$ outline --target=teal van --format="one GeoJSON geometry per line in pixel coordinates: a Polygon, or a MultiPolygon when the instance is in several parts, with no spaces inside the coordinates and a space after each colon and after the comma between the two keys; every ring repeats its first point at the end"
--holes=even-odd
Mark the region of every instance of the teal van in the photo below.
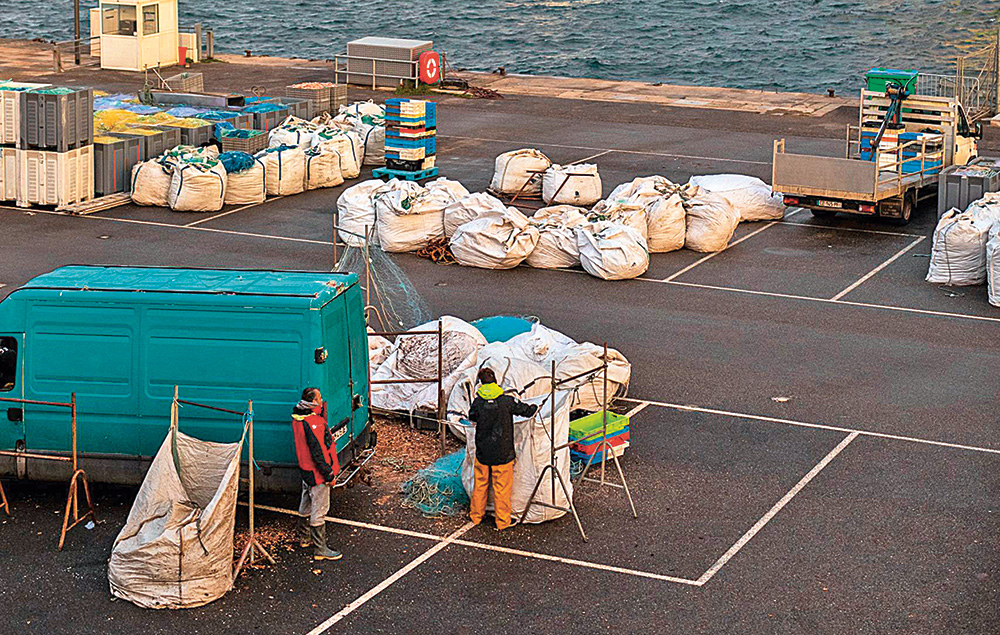
{"type": "MultiPolygon", "coordinates": [[[[290,424],[290,411],[307,385],[322,389],[342,466],[352,462],[373,440],[369,418],[367,333],[362,296],[356,274],[98,266],[66,266],[33,279],[0,302],[0,397],[63,403],[75,392],[78,412],[78,442],[81,464],[92,481],[138,484],[167,433],[174,386],[178,386],[181,399],[244,412],[249,399],[254,403],[255,458],[261,469],[257,482],[267,491],[298,490],[300,485],[290,424]]],[[[71,425],[68,409],[0,401],[0,449],[66,455],[71,448],[71,425]]],[[[244,426],[237,416],[190,406],[180,406],[180,430],[202,439],[221,442],[237,441],[244,426]]],[[[0,456],[0,474],[39,479],[67,477],[65,463],[0,456]]]]}

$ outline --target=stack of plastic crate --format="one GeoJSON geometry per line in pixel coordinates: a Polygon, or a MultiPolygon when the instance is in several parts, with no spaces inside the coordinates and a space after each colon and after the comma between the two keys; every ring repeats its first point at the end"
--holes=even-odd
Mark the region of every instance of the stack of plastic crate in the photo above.
{"type": "Polygon", "coordinates": [[[377,170],[385,175],[414,180],[435,176],[439,173],[435,163],[436,155],[436,102],[400,98],[386,99],[386,115],[385,150],[386,168],[377,170]]]}
{"type": "Polygon", "coordinates": [[[604,455],[609,459],[613,456],[621,456],[630,445],[630,432],[629,417],[608,411],[607,416],[606,443],[605,444],[604,414],[601,410],[582,418],[571,421],[569,430],[570,452],[572,460],[595,463],[599,463],[604,455]]]}

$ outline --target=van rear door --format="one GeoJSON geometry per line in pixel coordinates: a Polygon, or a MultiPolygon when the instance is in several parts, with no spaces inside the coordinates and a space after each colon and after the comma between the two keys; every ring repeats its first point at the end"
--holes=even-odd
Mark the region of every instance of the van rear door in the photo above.
{"type": "MultiPolygon", "coordinates": [[[[13,399],[23,399],[24,381],[23,364],[23,334],[0,334],[0,398],[13,399]]],[[[13,450],[23,446],[24,438],[23,404],[9,401],[0,401],[0,449],[13,450]]]]}
{"type": "Polygon", "coordinates": [[[350,369],[353,392],[353,398],[361,406],[352,412],[352,437],[356,438],[362,435],[369,422],[369,366],[367,326],[361,292],[346,293],[346,305],[349,345],[351,364],[350,369]]]}

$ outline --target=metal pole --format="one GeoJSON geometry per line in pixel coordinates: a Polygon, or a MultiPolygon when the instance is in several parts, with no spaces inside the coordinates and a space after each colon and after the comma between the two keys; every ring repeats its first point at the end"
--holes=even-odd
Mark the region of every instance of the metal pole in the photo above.
{"type": "Polygon", "coordinates": [[[445,412],[443,382],[443,322],[440,318],[438,321],[438,371],[437,375],[438,397],[438,403],[437,414],[439,433],[439,440],[441,455],[444,456],[445,452],[445,433],[444,418],[445,412]]]}
{"type": "Polygon", "coordinates": [[[336,208],[334,208],[333,217],[333,270],[336,271],[339,259],[337,241],[337,215],[336,208]]]}
{"type": "MultiPolygon", "coordinates": [[[[77,413],[75,397],[75,392],[71,394],[71,399],[72,443],[72,471],[74,476],[77,472],[78,466],[77,437],[77,413]]],[[[73,508],[74,520],[79,519],[78,509],[77,486],[72,488],[73,508]]]]}
{"type": "Polygon", "coordinates": [[[207,48],[207,59],[214,59],[214,31],[211,29],[206,30],[207,48]]]}
{"type": "Polygon", "coordinates": [[[366,307],[371,305],[370,294],[371,296],[371,275],[369,253],[369,246],[370,228],[366,224],[365,229],[364,254],[366,277],[366,298],[365,305],[366,307]]]}
{"type": "Polygon", "coordinates": [[[603,350],[603,358],[604,362],[603,373],[602,421],[602,428],[603,426],[601,445],[602,449],[601,472],[601,485],[603,486],[605,482],[605,469],[606,459],[610,446],[607,441],[607,412],[608,402],[607,398],[608,386],[608,378],[607,374],[608,366],[608,352],[607,343],[604,341],[603,350]]]}
{"type": "Polygon", "coordinates": [[[81,32],[80,5],[80,0],[74,0],[74,34],[75,36],[74,49],[75,65],[81,65],[81,44],[80,46],[81,32]]]}
{"type": "Polygon", "coordinates": [[[249,486],[249,528],[250,562],[253,566],[255,559],[255,554],[254,511],[254,460],[253,405],[252,400],[248,400],[248,404],[249,428],[248,432],[249,444],[248,454],[249,460],[248,464],[249,486]]]}
{"type": "MultiPolygon", "coordinates": [[[[194,61],[197,62],[201,60],[202,56],[201,54],[202,50],[202,27],[201,23],[196,23],[195,27],[196,53],[193,57],[194,61]]],[[[180,60],[180,65],[184,66],[186,64],[186,60],[180,60]]]]}
{"type": "Polygon", "coordinates": [[[550,464],[554,473],[551,475],[551,495],[550,504],[555,505],[556,476],[555,472],[557,472],[555,450],[555,413],[556,409],[555,400],[556,372],[556,363],[554,359],[551,363],[551,378],[550,401],[551,414],[550,421],[550,464]]]}

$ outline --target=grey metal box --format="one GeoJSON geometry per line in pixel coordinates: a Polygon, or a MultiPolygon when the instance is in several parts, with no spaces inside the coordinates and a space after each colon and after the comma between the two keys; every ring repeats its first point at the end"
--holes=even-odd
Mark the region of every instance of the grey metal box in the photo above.
{"type": "Polygon", "coordinates": [[[281,109],[267,112],[262,112],[252,113],[254,118],[254,129],[262,130],[266,133],[278,126],[291,112],[286,106],[281,109]]]}
{"type": "Polygon", "coordinates": [[[938,219],[950,208],[958,208],[965,211],[969,204],[983,197],[985,193],[1000,191],[1000,161],[993,159],[986,159],[980,158],[969,165],[951,166],[942,171],[939,177],[938,198],[938,219]]]}
{"type": "Polygon", "coordinates": [[[389,87],[398,85],[404,79],[415,79],[416,73],[415,64],[409,63],[416,61],[421,53],[432,49],[433,41],[375,37],[367,37],[347,43],[347,56],[360,59],[347,59],[346,73],[338,72],[335,81],[361,85],[389,87]],[[373,72],[376,76],[373,82],[373,72]]]}
{"type": "Polygon", "coordinates": [[[279,105],[287,106],[289,110],[289,114],[302,119],[309,120],[317,114],[313,112],[314,106],[308,99],[288,97],[283,97],[278,100],[279,105]]]}
{"type": "Polygon", "coordinates": [[[204,125],[193,127],[176,126],[168,123],[158,124],[157,127],[179,131],[180,139],[180,144],[201,147],[208,145],[213,141],[215,123],[206,121],[204,125]]]}
{"type": "Polygon", "coordinates": [[[131,191],[130,181],[133,166],[141,161],[141,145],[139,136],[115,136],[116,140],[112,143],[103,143],[99,141],[94,143],[94,159],[95,195],[104,196],[119,192],[131,191]]]}
{"type": "Polygon", "coordinates": [[[93,107],[93,90],[88,88],[64,94],[48,94],[27,91],[20,94],[20,132],[18,149],[38,149],[64,152],[91,144],[94,136],[93,107]]]}
{"type": "MultiPolygon", "coordinates": [[[[129,128],[139,128],[152,131],[156,134],[148,135],[141,135],[140,138],[144,140],[141,151],[142,161],[153,159],[160,156],[165,152],[181,144],[181,134],[179,129],[175,128],[168,128],[152,125],[136,125],[129,128]]],[[[128,134],[128,128],[120,133],[112,133],[115,134],[128,134]]]]}

